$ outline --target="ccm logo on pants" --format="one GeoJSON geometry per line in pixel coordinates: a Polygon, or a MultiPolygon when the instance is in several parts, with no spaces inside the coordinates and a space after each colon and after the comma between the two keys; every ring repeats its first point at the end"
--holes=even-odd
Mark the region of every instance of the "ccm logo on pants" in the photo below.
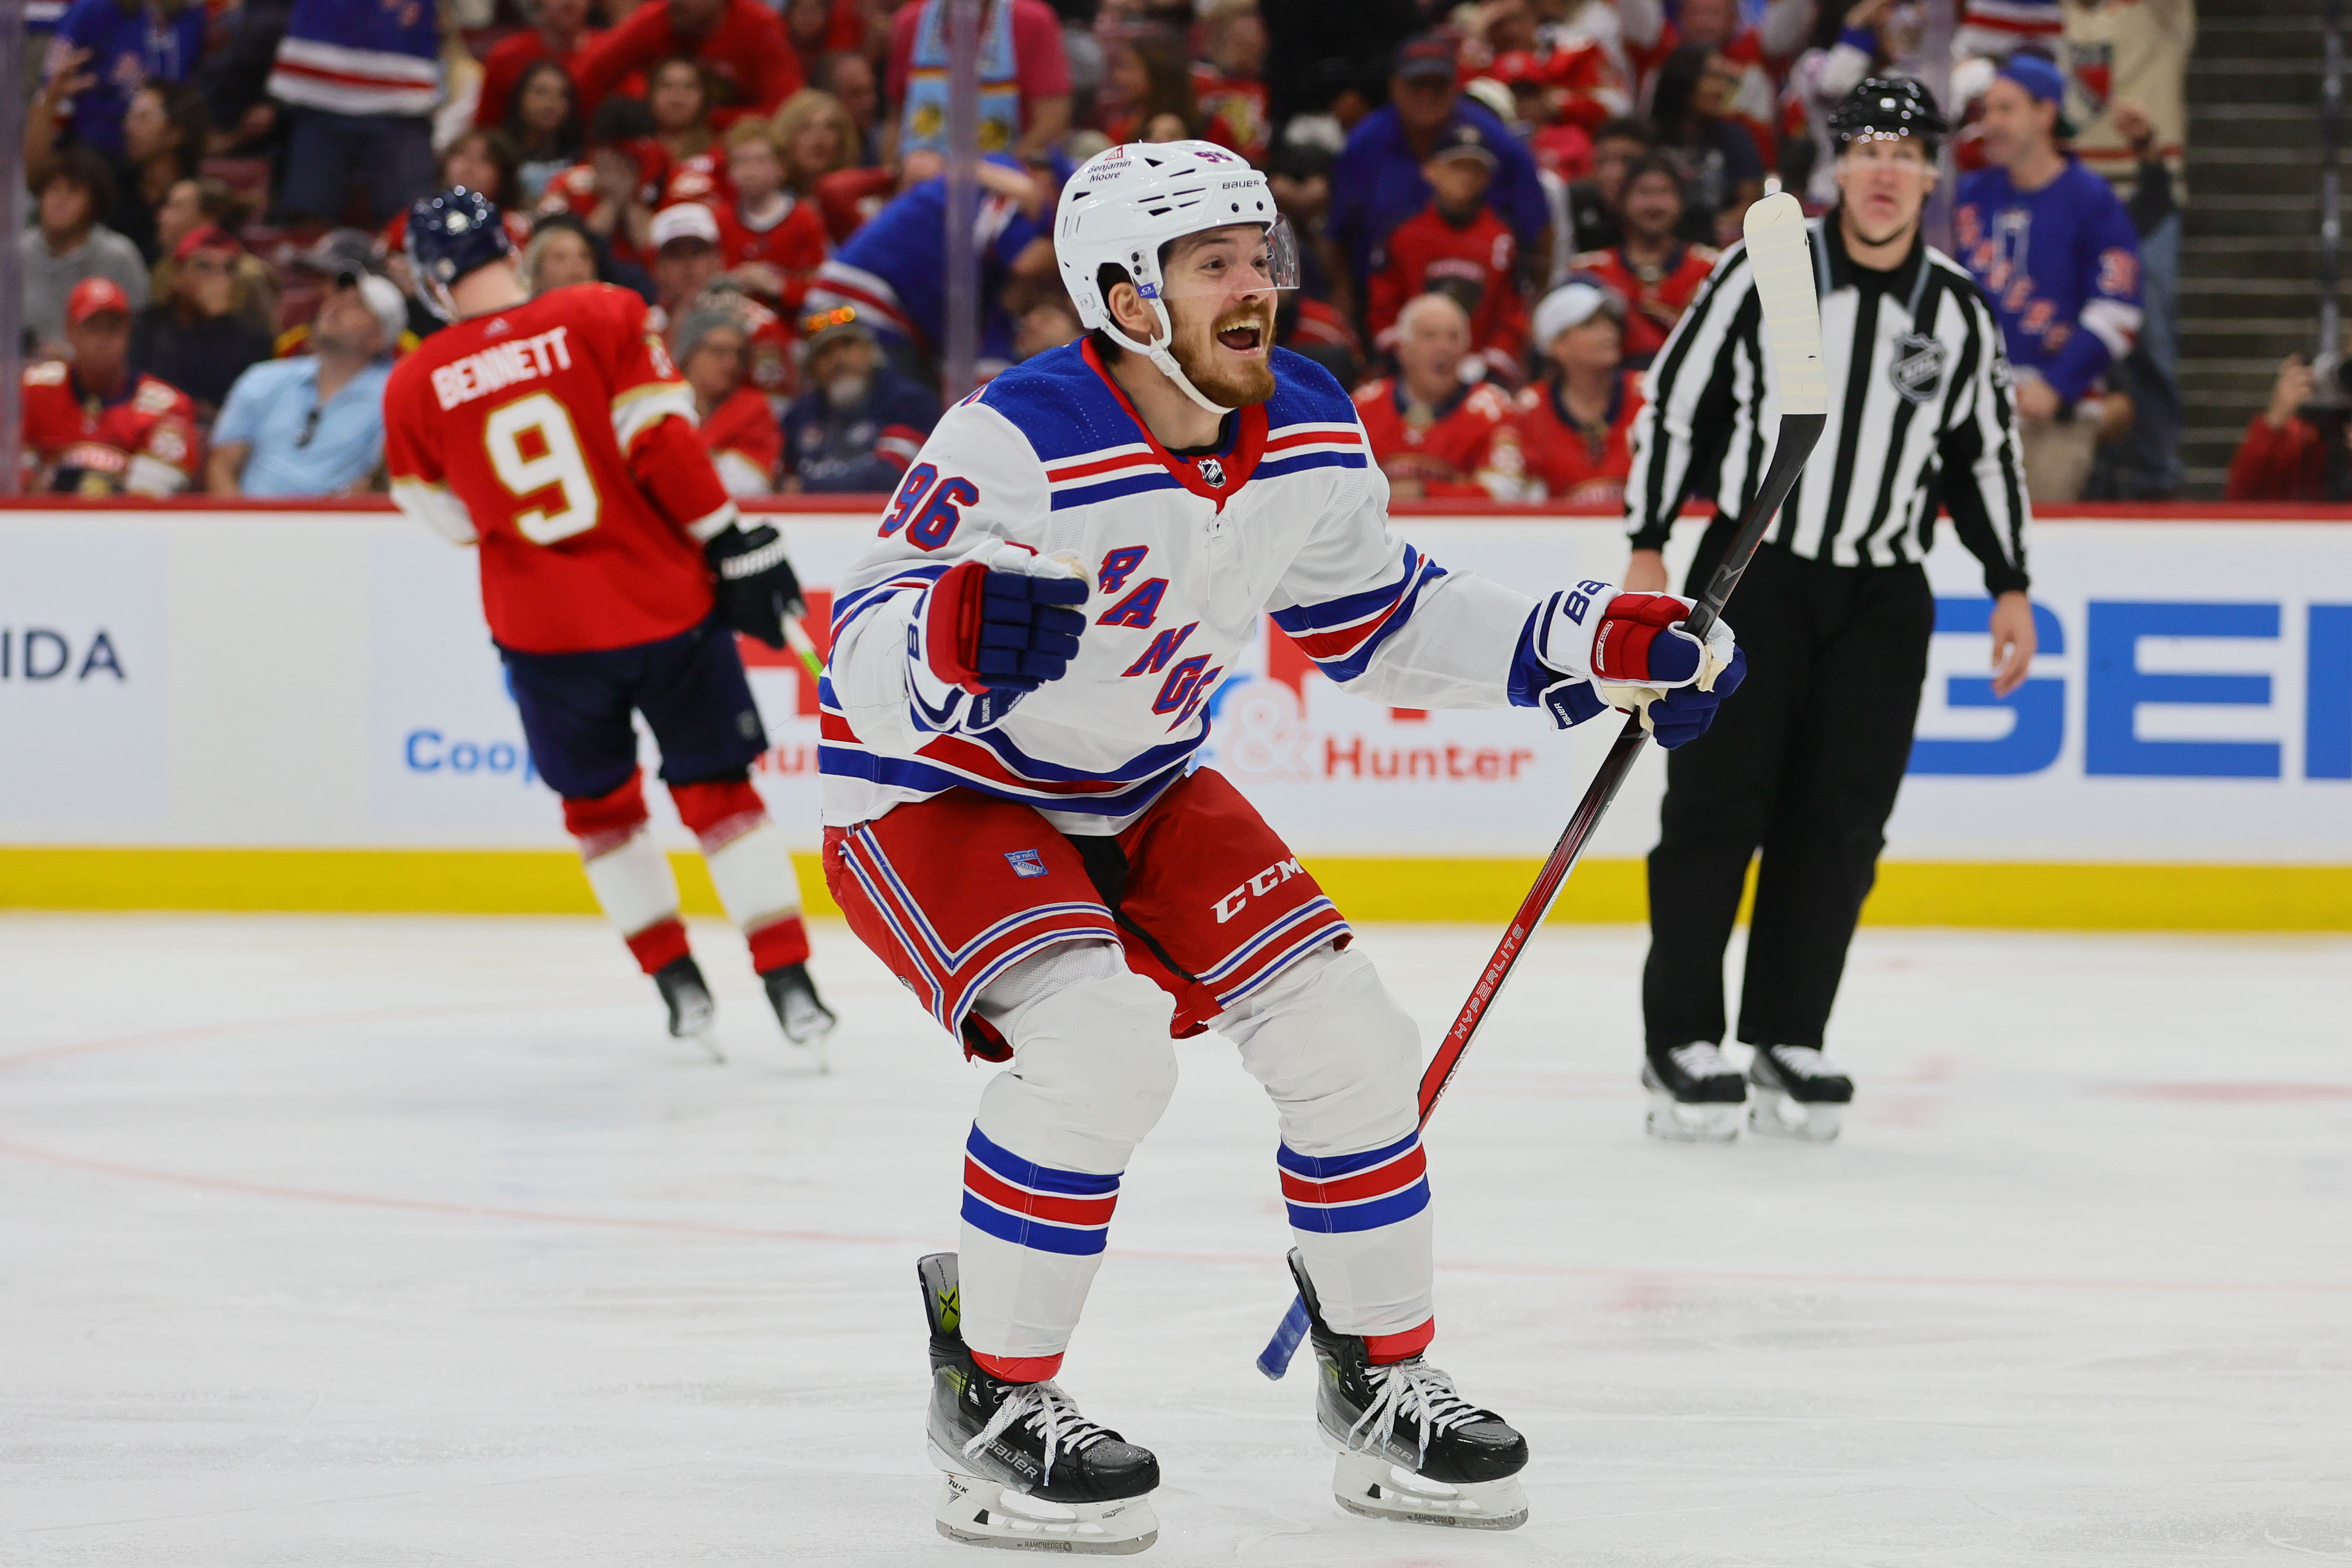
{"type": "Polygon", "coordinates": [[[1234,889],[1213,905],[1218,923],[1223,924],[1240,914],[1250,898],[1262,895],[1296,875],[1304,875],[1297,859],[1291,858],[1276,862],[1253,876],[1244,885],[1234,889]]]}

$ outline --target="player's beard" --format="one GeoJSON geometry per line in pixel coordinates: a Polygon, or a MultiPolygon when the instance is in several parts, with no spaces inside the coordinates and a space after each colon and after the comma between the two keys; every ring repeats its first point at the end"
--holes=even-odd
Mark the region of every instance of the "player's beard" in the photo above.
{"type": "Polygon", "coordinates": [[[1263,403],[1272,396],[1276,387],[1269,359],[1275,329],[1275,310],[1271,302],[1228,310],[1195,334],[1179,332],[1171,344],[1171,353],[1193,387],[1203,396],[1223,407],[1235,408],[1263,403]],[[1252,326],[1258,329],[1261,357],[1240,361],[1221,350],[1215,340],[1219,332],[1252,326]]]}

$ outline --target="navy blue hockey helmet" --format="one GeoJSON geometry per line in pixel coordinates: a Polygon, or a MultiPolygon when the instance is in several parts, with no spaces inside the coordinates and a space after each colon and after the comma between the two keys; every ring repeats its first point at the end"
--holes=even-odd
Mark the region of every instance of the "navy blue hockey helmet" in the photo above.
{"type": "Polygon", "coordinates": [[[423,300],[431,310],[445,320],[455,319],[456,308],[449,288],[464,276],[515,253],[497,205],[483,194],[460,185],[414,203],[407,218],[406,248],[423,300]]]}

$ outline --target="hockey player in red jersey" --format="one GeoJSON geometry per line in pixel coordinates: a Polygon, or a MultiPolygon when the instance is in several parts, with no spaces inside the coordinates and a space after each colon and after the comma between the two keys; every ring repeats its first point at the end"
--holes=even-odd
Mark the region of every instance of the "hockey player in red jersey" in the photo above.
{"type": "Polygon", "coordinates": [[[27,489],[46,488],[71,494],[171,496],[185,489],[197,461],[196,412],[188,395],[163,381],[130,368],[131,308],[125,290],[110,279],[95,277],[79,282],[68,297],[67,336],[77,355],[72,362],[50,361],[26,365],[22,375],[21,448],[27,489]]]}
{"type": "Polygon", "coordinates": [[[385,389],[386,462],[396,504],[457,542],[478,545],[484,606],[538,769],[559,792],[597,898],[668,1004],[673,1035],[703,1037],[713,1014],[709,990],[689,950],[669,863],[649,832],[631,712],[642,713],[662,752],[661,773],[684,823],[696,834],[724,906],[742,932],[786,1036],[815,1048],[834,1024],[806,974],[809,949],[790,852],[748,776],[767,743],[733,639],[738,632],[784,646],[783,616],[800,612],[798,586],[775,528],[744,529],[695,429],[695,402],[632,293],[597,283],[577,284],[530,298],[493,204],[458,187],[411,208],[408,249],[424,297],[451,323],[398,365],[385,389]]]}

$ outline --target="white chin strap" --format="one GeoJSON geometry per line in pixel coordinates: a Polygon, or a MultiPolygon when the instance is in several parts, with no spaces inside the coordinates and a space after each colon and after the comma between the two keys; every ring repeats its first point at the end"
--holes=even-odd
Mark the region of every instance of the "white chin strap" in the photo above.
{"type": "Polygon", "coordinates": [[[1124,350],[1143,356],[1199,407],[1222,418],[1234,411],[1206,397],[1189,379],[1171,351],[1172,326],[1163,302],[1156,298],[1149,301],[1160,327],[1159,341],[1154,344],[1140,343],[1127,336],[1114,322],[1107,321],[1104,331],[1124,350]]]}

